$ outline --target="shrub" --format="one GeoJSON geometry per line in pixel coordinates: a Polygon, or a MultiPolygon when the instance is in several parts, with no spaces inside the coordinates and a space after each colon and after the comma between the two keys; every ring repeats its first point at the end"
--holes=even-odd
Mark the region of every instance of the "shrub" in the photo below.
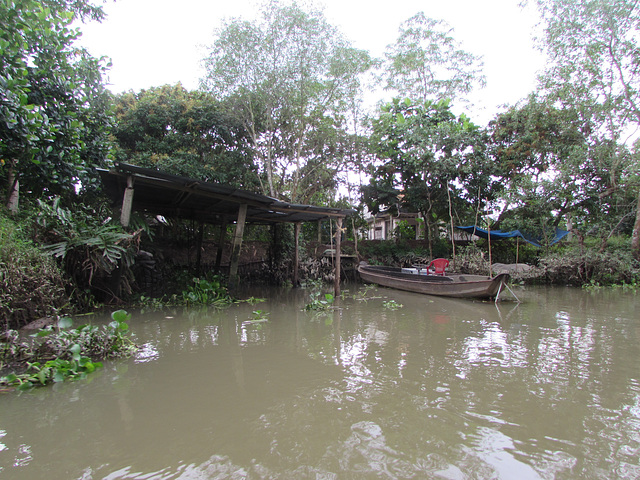
{"type": "Polygon", "coordinates": [[[455,269],[457,272],[469,274],[487,275],[489,271],[489,263],[487,259],[488,255],[476,246],[474,245],[458,248],[455,260],[455,269]]]}
{"type": "Polygon", "coordinates": [[[361,242],[359,246],[359,253],[371,264],[380,264],[392,266],[406,266],[417,263],[428,263],[428,251],[421,246],[415,246],[411,242],[403,240],[398,241],[390,240],[371,240],[361,242]]]}
{"type": "Polygon", "coordinates": [[[97,359],[131,356],[139,349],[130,338],[128,325],[131,315],[122,309],[111,313],[112,322],[101,327],[86,324],[72,329],[72,321],[67,318],[60,319],[55,326],[49,326],[32,335],[30,340],[21,341],[20,337],[15,330],[9,331],[4,342],[0,344],[0,368],[5,362],[19,366],[28,366],[24,373],[12,373],[0,378],[0,384],[25,389],[38,385],[45,385],[52,382],[60,382],[70,379],[83,378],[103,365],[97,359]]]}
{"type": "Polygon", "coordinates": [[[36,318],[53,315],[59,312],[62,307],[68,304],[68,297],[65,290],[67,284],[61,271],[50,256],[45,254],[25,238],[21,225],[0,213],[0,323],[0,330],[17,329],[36,318]]]}
{"type": "Polygon", "coordinates": [[[542,279],[548,283],[581,286],[587,284],[612,285],[619,284],[628,284],[637,282],[640,276],[640,263],[633,259],[629,252],[622,249],[617,249],[602,253],[594,249],[587,249],[583,252],[576,248],[564,248],[539,259],[539,267],[542,271],[542,279]]]}
{"type": "MultiPolygon", "coordinates": [[[[137,241],[142,230],[132,235],[123,231],[121,226],[101,219],[99,214],[90,208],[82,205],[75,206],[73,211],[60,207],[58,198],[50,204],[39,201],[39,209],[37,221],[40,229],[38,240],[45,245],[44,250],[59,260],[62,266],[77,288],[79,292],[88,291],[100,301],[111,301],[132,293],[133,274],[131,269],[133,265],[137,241]]],[[[90,307],[91,299],[83,305],[82,297],[77,296],[76,301],[84,308],[90,307]]]]}
{"type": "Polygon", "coordinates": [[[226,307],[233,303],[233,300],[228,293],[227,287],[223,282],[221,277],[217,276],[213,276],[209,279],[203,278],[193,278],[193,284],[182,292],[183,300],[186,305],[208,305],[222,308],[226,307]]]}

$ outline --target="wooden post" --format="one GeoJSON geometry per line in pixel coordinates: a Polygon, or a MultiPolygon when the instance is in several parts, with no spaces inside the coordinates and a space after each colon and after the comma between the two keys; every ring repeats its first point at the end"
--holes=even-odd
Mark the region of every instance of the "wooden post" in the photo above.
{"type": "Polygon", "coordinates": [[[356,231],[356,227],[354,218],[352,215],[352,226],[354,241],[354,247],[356,259],[356,263],[359,256],[358,245],[358,232],[356,231]]]}
{"type": "Polygon", "coordinates": [[[294,288],[298,287],[299,277],[299,240],[301,228],[301,222],[296,222],[294,227],[295,246],[294,261],[293,284],[294,288]]]}
{"type": "Polygon", "coordinates": [[[491,238],[491,230],[490,219],[488,216],[487,222],[488,242],[489,262],[489,276],[491,277],[493,276],[492,269],[492,259],[491,238]]]}
{"type": "Polygon", "coordinates": [[[204,234],[204,222],[201,221],[199,225],[199,230],[196,245],[197,252],[196,253],[196,276],[200,277],[201,271],[201,265],[202,253],[204,234]]]}
{"type": "Polygon", "coordinates": [[[338,297],[341,292],[340,288],[341,266],[341,246],[342,226],[343,218],[338,216],[337,220],[335,258],[335,269],[334,292],[334,297],[338,297]]]}
{"type": "Polygon", "coordinates": [[[271,224],[271,242],[269,250],[269,259],[271,272],[275,272],[276,267],[278,260],[278,233],[277,224],[271,224]]]}
{"type": "Polygon", "coordinates": [[[217,249],[216,257],[215,270],[216,273],[219,273],[221,265],[224,246],[225,246],[227,225],[228,221],[226,215],[222,220],[220,227],[217,249]]]}
{"type": "Polygon", "coordinates": [[[451,195],[448,182],[447,180],[447,189],[449,209],[450,221],[451,234],[452,250],[452,255],[454,267],[455,268],[456,255],[455,240],[455,234],[453,217],[452,212],[452,206],[451,195]]]}
{"type": "Polygon", "coordinates": [[[234,237],[231,258],[229,278],[229,288],[233,289],[237,286],[238,276],[238,266],[244,231],[247,211],[247,204],[241,204],[239,208],[238,215],[234,237]]]}
{"type": "Polygon", "coordinates": [[[133,184],[134,183],[132,175],[127,175],[127,186],[124,193],[122,208],[121,213],[121,218],[120,222],[123,227],[128,227],[129,225],[133,202],[133,197],[134,193],[133,184]]]}
{"type": "Polygon", "coordinates": [[[322,243],[322,220],[318,220],[317,223],[317,241],[319,244],[322,243]]]}

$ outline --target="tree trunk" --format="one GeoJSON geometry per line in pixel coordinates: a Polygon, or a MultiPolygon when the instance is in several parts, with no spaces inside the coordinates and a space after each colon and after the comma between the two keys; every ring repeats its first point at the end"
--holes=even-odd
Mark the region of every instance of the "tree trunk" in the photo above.
{"type": "Polygon", "coordinates": [[[15,214],[18,212],[19,202],[19,181],[18,176],[15,170],[15,162],[11,162],[9,169],[8,176],[8,189],[7,202],[6,204],[7,208],[11,214],[15,214]]]}
{"type": "Polygon", "coordinates": [[[429,217],[425,217],[425,227],[426,235],[430,258],[433,259],[433,254],[432,235],[432,230],[431,223],[428,218],[429,217]]]}
{"type": "Polygon", "coordinates": [[[640,189],[638,195],[638,199],[636,209],[636,216],[632,234],[631,243],[631,248],[632,254],[636,260],[640,260],[640,189]]]}

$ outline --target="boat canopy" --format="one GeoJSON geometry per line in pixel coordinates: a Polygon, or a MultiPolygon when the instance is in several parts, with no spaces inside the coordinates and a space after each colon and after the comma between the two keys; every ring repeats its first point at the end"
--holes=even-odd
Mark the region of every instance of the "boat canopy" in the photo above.
{"type": "MultiPolygon", "coordinates": [[[[490,234],[491,240],[495,240],[518,237],[537,247],[543,247],[540,243],[542,237],[534,237],[518,230],[508,231],[510,232],[504,232],[500,230],[493,230],[489,231],[485,229],[475,226],[459,226],[455,228],[488,240],[490,234]]],[[[553,245],[559,241],[569,233],[568,231],[556,228],[553,237],[548,245],[553,245]]]]}

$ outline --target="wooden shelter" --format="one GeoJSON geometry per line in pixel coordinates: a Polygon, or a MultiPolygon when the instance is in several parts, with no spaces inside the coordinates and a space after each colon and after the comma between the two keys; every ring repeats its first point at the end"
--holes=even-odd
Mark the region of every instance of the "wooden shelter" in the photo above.
{"type": "MultiPolygon", "coordinates": [[[[227,225],[235,223],[229,278],[230,287],[235,287],[238,279],[238,266],[245,224],[258,224],[295,223],[295,232],[294,286],[297,284],[299,265],[299,238],[302,222],[335,219],[338,226],[335,241],[335,280],[334,289],[337,296],[340,292],[340,242],[343,219],[352,214],[354,210],[288,203],[266,196],[224,185],[163,173],[156,170],[121,163],[117,163],[111,170],[99,169],[105,192],[116,203],[121,202],[121,224],[128,227],[132,210],[141,211],[170,218],[181,218],[220,226],[223,233],[227,225]]],[[[222,240],[218,246],[218,259],[222,253],[222,240]]]]}

